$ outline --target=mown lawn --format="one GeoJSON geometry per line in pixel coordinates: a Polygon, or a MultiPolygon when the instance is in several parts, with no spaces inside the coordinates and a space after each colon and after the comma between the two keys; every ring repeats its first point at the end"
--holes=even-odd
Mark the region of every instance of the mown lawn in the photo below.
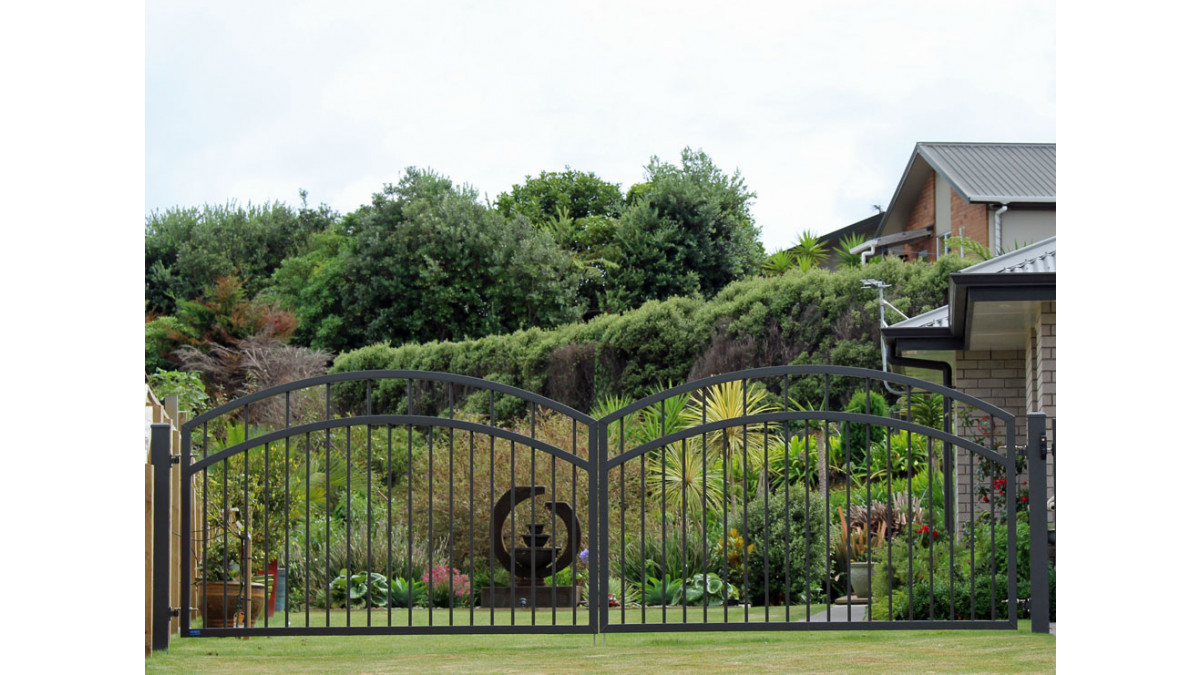
{"type": "MultiPolygon", "coordinates": [[[[604,672],[616,673],[671,672],[732,672],[752,669],[779,672],[918,672],[1027,673],[1055,671],[1055,636],[1030,634],[1028,621],[1021,621],[1019,631],[943,630],[917,631],[828,631],[714,632],[611,634],[595,639],[590,635],[534,635],[324,636],[278,636],[250,638],[173,638],[169,651],[155,654],[145,661],[147,672],[440,672],[539,673],[604,672]]],[[[434,622],[442,625],[448,621],[446,610],[436,610],[434,622]]],[[[352,625],[365,625],[365,612],[353,612],[352,625]]],[[[677,610],[668,610],[668,622],[675,623],[677,610]]],[[[782,613],[781,608],[772,608],[772,619],[782,613]]],[[[620,616],[614,613],[610,620],[617,624],[620,616]]],[[[375,612],[371,624],[380,623],[375,612]]]]}

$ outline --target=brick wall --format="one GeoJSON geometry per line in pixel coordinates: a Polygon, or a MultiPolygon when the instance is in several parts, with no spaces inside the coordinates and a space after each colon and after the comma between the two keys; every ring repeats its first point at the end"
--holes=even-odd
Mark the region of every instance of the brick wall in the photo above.
{"type": "MultiPolygon", "coordinates": [[[[1032,331],[1027,370],[1031,374],[1028,395],[1029,410],[1043,411],[1048,417],[1048,437],[1053,444],[1056,410],[1056,302],[1050,301],[1039,304],[1036,322],[1032,331]]],[[[1047,458],[1047,489],[1050,496],[1055,495],[1055,455],[1051,454],[1047,458]]],[[[1049,511],[1049,525],[1054,528],[1055,520],[1055,511],[1049,511]]]]}
{"type": "Polygon", "coordinates": [[[962,199],[957,192],[951,189],[950,226],[951,236],[964,236],[992,248],[988,235],[988,219],[987,204],[971,204],[962,199]]]}
{"type": "MultiPolygon", "coordinates": [[[[961,351],[956,354],[956,389],[964,393],[995,405],[1016,415],[1016,442],[1020,447],[1025,444],[1026,425],[1025,416],[1028,401],[1027,378],[1028,363],[1027,352],[1023,350],[1000,351],[961,351]]],[[[956,454],[955,480],[957,521],[960,525],[968,521],[973,508],[976,517],[989,511],[992,504],[981,502],[976,495],[976,486],[980,484],[980,459],[970,452],[960,448],[956,454]]],[[[974,410],[960,410],[956,412],[957,434],[970,438],[981,433],[978,418],[982,416],[974,410]],[[969,418],[965,421],[961,420],[964,414],[969,418]]],[[[997,444],[1004,445],[1007,430],[997,421],[993,421],[995,432],[991,437],[997,444]]],[[[1018,490],[1021,484],[1027,477],[1018,477],[1018,490]]],[[[981,439],[980,444],[987,447],[989,443],[981,439]]]]}
{"type": "MultiPolygon", "coordinates": [[[[965,236],[990,247],[991,243],[988,236],[988,219],[987,204],[969,204],[952,188],[947,187],[950,191],[950,236],[965,236]]],[[[919,196],[902,227],[903,231],[917,230],[935,224],[936,216],[936,185],[935,174],[931,170],[919,196]]],[[[936,258],[936,241],[932,238],[907,243],[903,247],[913,251],[926,251],[930,260],[936,258]]]]}
{"type": "MultiPolygon", "coordinates": [[[[931,170],[919,196],[910,213],[907,221],[903,227],[903,231],[918,230],[935,224],[936,215],[935,182],[935,174],[931,170]]],[[[903,247],[913,252],[926,251],[930,261],[936,257],[936,243],[932,237],[928,239],[906,242],[903,247]]]]}

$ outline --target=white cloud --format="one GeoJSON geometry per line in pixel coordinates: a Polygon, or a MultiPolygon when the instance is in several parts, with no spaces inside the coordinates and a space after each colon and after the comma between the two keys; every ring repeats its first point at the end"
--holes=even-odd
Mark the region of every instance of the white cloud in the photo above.
{"type": "Polygon", "coordinates": [[[758,197],[754,209],[768,251],[790,243],[803,228],[826,232],[872,214],[872,203],[886,205],[915,142],[925,140],[1055,140],[1054,7],[1038,1],[986,6],[941,2],[799,3],[469,3],[353,3],[334,9],[323,3],[151,3],[147,13],[147,209],[239,199],[295,201],[298,188],[342,211],[353,210],[406,166],[429,167],[494,197],[527,175],[571,165],[627,187],[642,179],[642,168],[653,154],[674,161],[683,147],[704,148],[728,173],[739,167],[758,197]]]}

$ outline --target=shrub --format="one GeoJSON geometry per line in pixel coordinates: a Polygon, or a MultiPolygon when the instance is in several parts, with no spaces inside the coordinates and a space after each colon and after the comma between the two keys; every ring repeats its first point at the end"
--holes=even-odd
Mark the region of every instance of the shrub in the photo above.
{"type": "MultiPolygon", "coordinates": [[[[873,588],[891,588],[890,598],[886,593],[872,604],[871,613],[874,620],[939,619],[986,619],[1007,617],[1008,577],[1007,524],[995,523],[993,547],[993,524],[986,522],[978,522],[956,540],[952,565],[948,540],[931,541],[914,537],[912,546],[905,537],[895,537],[891,543],[891,565],[884,552],[876,559],[886,561],[874,569],[873,588]],[[911,575],[908,568],[910,556],[913,562],[911,575]],[[952,598],[950,590],[952,574],[954,591],[952,598]],[[930,550],[933,546],[931,575],[930,550]]],[[[1017,596],[1020,601],[1030,596],[1029,526],[1026,514],[1019,514],[1017,522],[1017,596]]],[[[1055,574],[1052,566],[1049,571],[1050,591],[1050,621],[1055,620],[1055,574]]],[[[1023,602],[1018,604],[1018,618],[1029,618],[1029,607],[1023,602]]]]}
{"type": "Polygon", "coordinates": [[[387,606],[389,599],[389,587],[386,576],[373,572],[369,574],[364,571],[347,577],[347,569],[342,569],[339,575],[330,584],[331,605],[337,607],[364,608],[368,606],[381,607],[387,606]]]}
{"type": "Polygon", "coordinates": [[[426,572],[422,577],[422,582],[428,590],[429,600],[433,607],[450,607],[453,600],[454,606],[464,607],[469,605],[471,598],[471,580],[469,576],[460,572],[457,568],[451,568],[444,564],[434,565],[432,572],[426,572]]]}
{"type": "MultiPolygon", "coordinates": [[[[870,425],[870,436],[868,440],[868,425],[860,423],[846,423],[843,435],[843,442],[852,471],[865,468],[867,464],[870,444],[881,442],[887,437],[887,427],[880,425],[870,425]]],[[[871,391],[869,408],[867,401],[867,392],[857,390],[844,408],[843,412],[865,414],[883,417],[888,416],[888,406],[883,396],[871,391]]]]}
{"type": "Polygon", "coordinates": [[[392,580],[389,589],[391,607],[404,607],[427,606],[428,600],[428,592],[424,583],[416,580],[408,580],[398,576],[392,580]]]}
{"type": "Polygon", "coordinates": [[[764,499],[760,497],[748,505],[746,520],[742,529],[747,541],[754,546],[747,551],[744,596],[755,604],[815,600],[821,595],[828,569],[825,541],[827,523],[824,511],[824,500],[814,493],[806,502],[804,490],[792,490],[790,496],[783,490],[774,490],[764,499]]]}

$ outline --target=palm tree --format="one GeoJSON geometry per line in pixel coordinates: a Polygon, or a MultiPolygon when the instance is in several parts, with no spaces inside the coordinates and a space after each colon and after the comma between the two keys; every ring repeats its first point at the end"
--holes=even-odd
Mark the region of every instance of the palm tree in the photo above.
{"type": "Polygon", "coordinates": [[[865,237],[861,234],[855,233],[843,238],[835,249],[835,255],[837,256],[839,268],[846,267],[857,267],[861,265],[861,257],[859,253],[852,252],[852,250],[865,242],[865,237]]]}
{"type": "Polygon", "coordinates": [[[794,251],[798,264],[806,268],[817,267],[829,256],[825,245],[816,234],[809,230],[805,230],[800,236],[794,251]]]}

